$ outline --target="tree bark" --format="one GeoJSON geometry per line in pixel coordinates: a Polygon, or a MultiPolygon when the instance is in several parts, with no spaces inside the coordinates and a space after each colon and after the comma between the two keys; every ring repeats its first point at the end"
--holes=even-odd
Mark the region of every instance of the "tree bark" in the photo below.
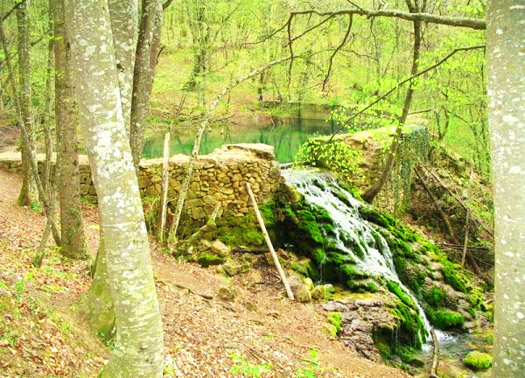
{"type": "Polygon", "coordinates": [[[525,273],[525,150],[522,145],[525,138],[525,82],[524,78],[525,56],[524,50],[525,22],[525,3],[521,0],[499,0],[489,2],[488,20],[488,70],[489,122],[491,141],[494,190],[495,224],[495,335],[493,376],[499,378],[516,378],[523,377],[525,362],[525,273]]]}
{"type": "Polygon", "coordinates": [[[104,250],[107,266],[107,279],[116,316],[115,320],[116,332],[112,357],[100,377],[161,377],[163,370],[163,340],[161,320],[153,275],[149,246],[141,200],[123,115],[108,4],[106,0],[65,0],[65,10],[67,31],[72,50],[73,79],[76,84],[75,92],[78,103],[83,136],[88,154],[98,197],[103,235],[104,250]]]}
{"type": "Polygon", "coordinates": [[[64,21],[64,0],[50,0],[50,9],[54,22],[55,58],[55,107],[57,142],[57,164],[56,168],[58,185],[58,192],[60,208],[61,236],[62,243],[61,254],[70,258],[81,259],[86,257],[82,209],[80,198],[80,181],[77,128],[78,120],[74,108],[73,92],[70,68],[70,55],[68,49],[64,21]]]}
{"type": "Polygon", "coordinates": [[[29,30],[28,3],[25,2],[16,9],[18,36],[17,50],[18,54],[18,81],[20,110],[29,142],[28,144],[21,136],[22,164],[22,168],[23,184],[17,202],[20,206],[28,206],[38,201],[38,194],[35,181],[31,173],[30,150],[30,146],[34,146],[34,130],[32,108],[31,104],[32,100],[31,95],[30,41],[29,30]]]}
{"type": "Polygon", "coordinates": [[[137,0],[108,0],[116,58],[116,61],[119,74],[119,83],[123,114],[126,127],[129,128],[131,110],[133,86],[132,87],[138,36],[138,25],[139,21],[138,16],[139,13],[137,0]]]}
{"type": "Polygon", "coordinates": [[[132,151],[135,168],[137,172],[139,166],[143,143],[144,134],[145,118],[149,109],[149,103],[152,90],[158,51],[160,44],[160,36],[162,20],[162,4],[160,0],[142,0],[142,14],[133,78],[133,91],[131,109],[130,132],[130,143],[132,151]]]}

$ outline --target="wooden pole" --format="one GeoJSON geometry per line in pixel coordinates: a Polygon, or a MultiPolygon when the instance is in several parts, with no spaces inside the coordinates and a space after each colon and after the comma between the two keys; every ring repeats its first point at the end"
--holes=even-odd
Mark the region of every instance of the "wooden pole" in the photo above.
{"type": "Polygon", "coordinates": [[[161,208],[161,224],[159,236],[159,241],[163,243],[165,233],[167,214],[167,203],[169,183],[169,172],[170,138],[170,132],[165,133],[164,149],[163,172],[162,199],[161,208]]]}
{"type": "Polygon", "coordinates": [[[430,331],[432,337],[434,348],[432,364],[430,374],[430,378],[438,378],[437,369],[438,369],[439,357],[439,345],[438,340],[433,327],[432,327],[430,331]]]}
{"type": "Polygon", "coordinates": [[[294,296],[289,285],[288,281],[282,268],[276,253],[274,249],[267,231],[262,217],[258,208],[258,206],[250,185],[247,181],[246,187],[256,214],[260,227],[265,239],[273,259],[286,290],[289,299],[294,301],[294,296]]]}

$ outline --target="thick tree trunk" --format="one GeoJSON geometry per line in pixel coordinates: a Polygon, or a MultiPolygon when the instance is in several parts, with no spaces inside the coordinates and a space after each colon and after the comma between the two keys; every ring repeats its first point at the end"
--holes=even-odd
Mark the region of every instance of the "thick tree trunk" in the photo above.
{"type": "Polygon", "coordinates": [[[138,41],[134,71],[133,82],[133,91],[131,111],[130,136],[130,143],[135,167],[138,172],[143,143],[145,118],[149,109],[149,105],[155,72],[155,67],[157,59],[157,55],[160,44],[160,38],[162,15],[162,2],[159,0],[142,0],[142,7],[143,10],[138,41]]]}
{"type": "Polygon", "coordinates": [[[80,183],[77,130],[78,121],[75,113],[70,73],[70,59],[67,44],[64,21],[64,0],[50,0],[50,9],[54,20],[55,40],[55,69],[56,73],[55,84],[55,105],[57,140],[57,171],[58,191],[60,206],[61,236],[62,244],[61,254],[74,259],[81,259],[85,257],[85,244],[82,211],[82,205],[80,199],[80,183]]]}
{"type": "Polygon", "coordinates": [[[491,141],[494,186],[495,228],[495,251],[496,255],[495,278],[495,339],[493,376],[499,378],[522,378],[525,367],[525,270],[525,153],[524,145],[525,135],[525,55],[524,50],[525,22],[525,3],[521,0],[499,0],[490,2],[489,8],[488,45],[488,68],[489,118],[491,141]]]}
{"type": "Polygon", "coordinates": [[[19,101],[22,117],[29,142],[29,146],[25,141],[23,137],[21,138],[22,154],[22,164],[23,184],[18,199],[17,203],[22,206],[28,206],[35,202],[38,202],[38,194],[34,178],[31,173],[30,151],[29,150],[33,144],[34,134],[33,119],[31,101],[31,79],[30,56],[29,22],[28,11],[28,1],[18,7],[16,11],[18,35],[18,42],[19,92],[19,101]]]}
{"type": "Polygon", "coordinates": [[[68,35],[72,50],[73,73],[82,128],[97,193],[103,231],[104,250],[107,266],[107,279],[116,315],[116,328],[115,345],[112,358],[100,377],[161,377],[163,369],[163,338],[160,314],[153,276],[149,245],[139,191],[122,111],[118,78],[108,5],[106,0],[65,0],[65,6],[68,35]]]}
{"type": "Polygon", "coordinates": [[[108,0],[109,6],[117,66],[119,74],[119,83],[122,105],[123,114],[126,127],[129,128],[131,109],[133,86],[132,87],[133,80],[138,33],[138,13],[138,0],[108,0]]]}

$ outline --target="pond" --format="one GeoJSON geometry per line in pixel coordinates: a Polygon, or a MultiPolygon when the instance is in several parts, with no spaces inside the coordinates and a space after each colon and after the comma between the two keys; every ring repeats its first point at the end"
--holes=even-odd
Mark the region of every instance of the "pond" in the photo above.
{"type": "MultiPolygon", "coordinates": [[[[319,135],[329,135],[337,129],[336,124],[316,119],[297,119],[288,119],[280,125],[238,125],[214,126],[210,127],[203,137],[200,151],[201,155],[208,154],[225,144],[250,143],[265,143],[274,147],[277,160],[281,163],[293,162],[299,147],[312,137],[319,135]]],[[[171,141],[170,154],[191,154],[194,139],[198,126],[180,126],[175,129],[171,141]]],[[[164,136],[160,135],[145,140],[143,151],[143,158],[157,158],[163,156],[163,146],[164,136]]]]}

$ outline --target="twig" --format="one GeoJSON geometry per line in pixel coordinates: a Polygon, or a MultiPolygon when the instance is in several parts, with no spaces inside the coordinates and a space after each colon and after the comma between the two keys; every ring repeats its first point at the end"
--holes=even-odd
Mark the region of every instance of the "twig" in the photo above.
{"type": "Polygon", "coordinates": [[[285,274],[282,268],[276,253],[274,249],[267,231],[262,217],[258,208],[258,206],[251,188],[250,184],[246,181],[246,188],[251,200],[253,206],[262,232],[275,264],[278,271],[281,279],[285,287],[288,298],[293,301],[294,297],[285,274]]]}
{"type": "Polygon", "coordinates": [[[353,15],[349,15],[349,22],[347,30],[345,35],[343,39],[339,45],[334,51],[330,57],[329,63],[329,67],[325,78],[323,82],[322,90],[324,93],[326,85],[330,77],[331,71],[332,71],[333,61],[338,52],[342,49],[347,42],[350,35],[353,23],[353,15]]]}

